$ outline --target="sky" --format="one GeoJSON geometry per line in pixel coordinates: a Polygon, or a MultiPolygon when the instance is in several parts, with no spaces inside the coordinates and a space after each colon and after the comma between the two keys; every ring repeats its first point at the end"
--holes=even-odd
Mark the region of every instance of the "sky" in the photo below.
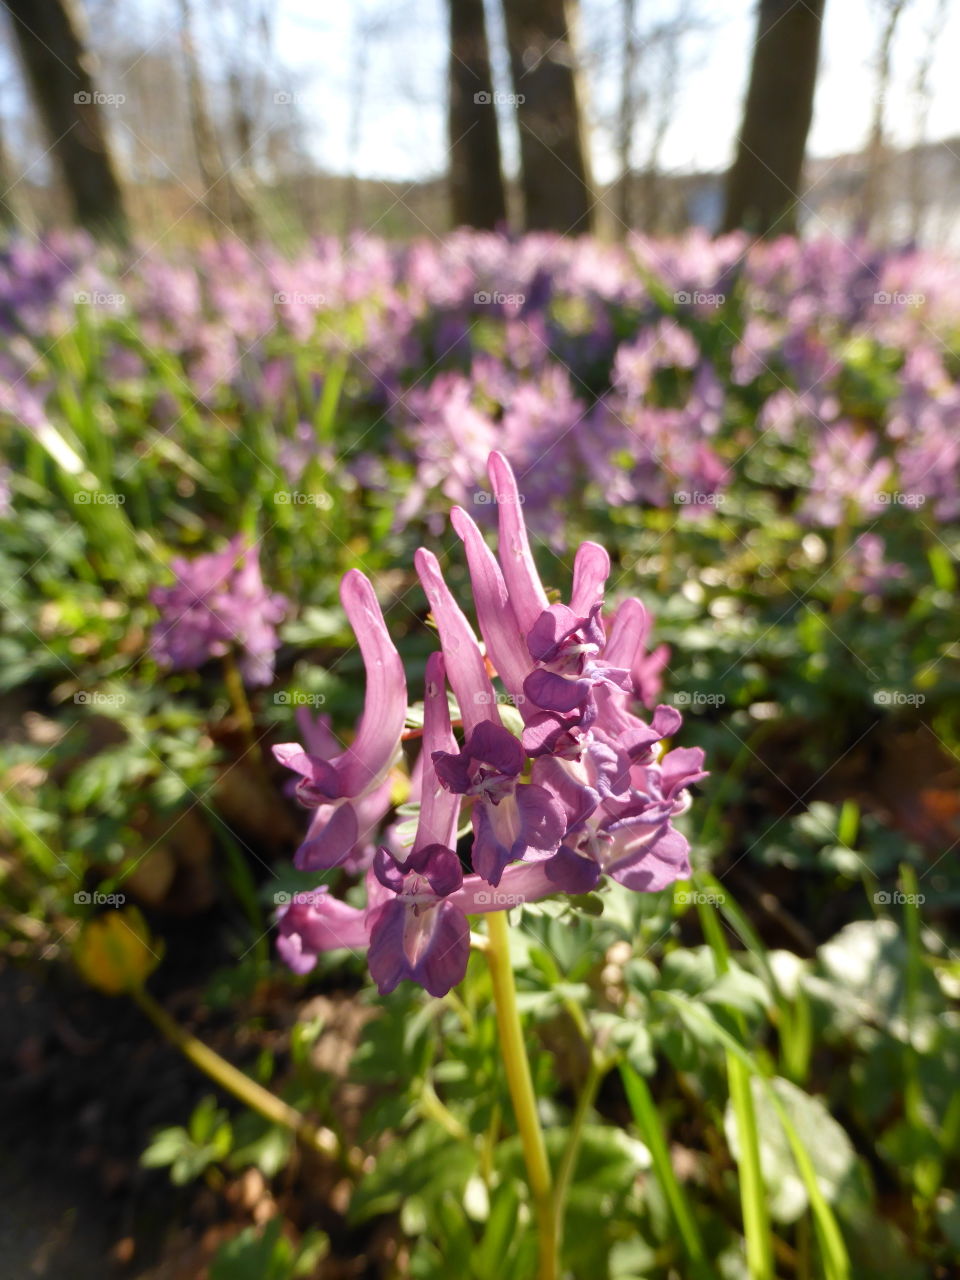
{"type": "MultiPolygon", "coordinates": [[[[273,52],[250,41],[249,54],[277,93],[288,95],[306,130],[308,150],[320,166],[331,171],[392,180],[415,180],[445,172],[446,0],[275,0],[273,52]]],[[[674,16],[685,4],[699,19],[681,47],[679,71],[673,82],[675,101],[662,152],[663,166],[674,172],[723,169],[730,163],[749,70],[755,17],[755,0],[636,0],[641,26],[674,16]]],[[[868,135],[875,93],[874,66],[883,0],[827,0],[821,66],[808,154],[821,158],[861,149],[868,135]]],[[[960,93],[954,83],[960,61],[960,2],[956,0],[909,0],[895,42],[891,91],[885,105],[889,137],[907,146],[918,138],[916,96],[910,91],[918,62],[932,47],[931,102],[924,137],[933,139],[960,135],[960,93]],[[946,15],[934,30],[938,10],[946,15]]],[[[610,130],[619,91],[619,18],[622,0],[580,0],[582,47],[587,75],[591,150],[595,175],[602,183],[618,172],[610,130]]],[[[120,7],[111,0],[87,0],[94,46],[107,30],[120,31],[133,49],[174,39],[178,28],[179,0],[132,0],[120,7]]],[[[0,49],[0,110],[8,117],[23,105],[7,38],[0,49]]],[[[194,7],[213,35],[206,45],[215,60],[224,38],[214,28],[244,0],[204,0],[194,7]]],[[[510,90],[498,3],[487,0],[497,86],[506,95],[510,90]]],[[[502,143],[508,172],[516,168],[517,137],[512,107],[500,107],[502,143]]],[[[654,64],[642,74],[656,102],[664,101],[654,64]]],[[[640,120],[635,165],[643,162],[648,121],[640,120]]]]}
{"type": "MultiPolygon", "coordinates": [[[[359,147],[353,161],[363,176],[402,178],[443,171],[445,152],[443,89],[446,59],[444,0],[352,0],[348,3],[281,0],[277,13],[277,54],[292,69],[305,102],[317,106],[316,154],[330,167],[346,170],[352,161],[348,148],[349,103],[357,82],[354,70],[359,30],[386,13],[395,17],[369,38],[359,147]]],[[[746,85],[755,19],[753,0],[691,0],[704,19],[704,30],[686,40],[677,87],[676,115],[665,142],[664,162],[672,170],[720,169],[729,165],[746,85]]],[[[820,75],[808,151],[819,158],[861,149],[868,134],[874,101],[874,66],[882,0],[827,0],[820,75]]],[[[603,116],[615,105],[618,0],[581,0],[581,32],[585,49],[605,44],[610,52],[595,63],[589,81],[594,167],[601,181],[614,177],[617,168],[603,116]]],[[[929,41],[939,0],[913,0],[897,30],[891,92],[885,107],[891,138],[908,145],[916,138],[916,99],[910,87],[929,41]]],[[[955,83],[960,57],[960,4],[946,0],[947,18],[935,32],[931,106],[925,135],[932,139],[960,134],[960,94],[955,83]]],[[[638,10],[654,19],[675,14],[679,0],[639,0],[638,10]]],[[[516,155],[509,107],[502,111],[508,165],[516,155]]],[[[503,92],[510,92],[503,56],[495,59],[503,92]]]]}

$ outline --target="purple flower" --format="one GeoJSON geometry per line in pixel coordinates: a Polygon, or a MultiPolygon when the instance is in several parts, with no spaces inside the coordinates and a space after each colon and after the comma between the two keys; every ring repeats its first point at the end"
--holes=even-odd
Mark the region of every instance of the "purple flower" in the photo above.
{"type": "Polygon", "coordinates": [[[461,908],[448,901],[449,895],[462,887],[463,873],[457,854],[443,845],[428,845],[412,853],[403,865],[387,850],[379,850],[373,867],[380,883],[394,895],[377,910],[370,924],[369,968],[381,994],[390,993],[404,978],[421,984],[432,996],[443,996],[465,976],[470,947],[468,921],[461,908]]]}
{"type": "MultiPolygon", "coordinates": [[[[550,604],[531,554],[516,480],[504,456],[492,454],[488,464],[499,516],[499,558],[493,555],[470,516],[456,509],[451,520],[465,547],[485,654],[470,624],[446,585],[437,558],[423,547],[414,560],[443,649],[427,663],[422,752],[412,774],[420,809],[412,845],[405,828],[389,827],[367,875],[368,908],[347,907],[325,893],[280,917],[283,955],[299,971],[310,969],[319,950],[367,945],[370,971],[383,995],[407,979],[442,997],[464,977],[470,950],[469,917],[560,893],[577,894],[594,888],[605,875],[637,891],[655,891],[690,873],[687,843],[672,822],[689,805],[689,787],[704,777],[700,749],[663,749],[681,725],[675,709],[660,705],[648,724],[633,708],[657,686],[665,656],[645,651],[650,621],[639,599],[628,599],[605,621],[603,594],[611,563],[602,547],[586,542],[577,550],[570,604],[550,604]],[[490,671],[498,675],[525,724],[520,737],[502,721],[490,671]],[[456,844],[463,805],[471,806],[473,872],[465,876],[456,844]],[[462,746],[454,738],[447,702],[447,680],[456,699],[464,732],[462,746]]],[[[369,678],[364,716],[353,750],[365,768],[356,780],[323,737],[311,755],[292,744],[276,749],[279,759],[300,774],[299,795],[316,806],[318,831],[297,853],[300,867],[332,867],[355,848],[360,836],[357,812],[369,801],[371,829],[386,816],[382,784],[398,746],[406,699],[402,670],[367,581],[355,572],[344,581],[344,604],[364,651],[369,678]]]]}
{"type": "Polygon", "coordinates": [[[903,563],[887,561],[885,557],[885,543],[882,537],[873,533],[864,533],[859,536],[849,551],[847,557],[851,571],[846,584],[854,590],[865,594],[882,595],[892,583],[907,576],[907,568],[903,563]]]}
{"type": "Polygon", "coordinates": [[[449,755],[455,746],[447,707],[443,656],[435,653],[428,659],[425,684],[423,750],[424,772],[420,784],[421,804],[416,836],[410,853],[403,861],[385,848],[379,849],[374,861],[374,874],[389,896],[370,918],[370,971],[382,995],[390,992],[405,978],[419,983],[435,996],[442,996],[463,979],[469,955],[469,926],[462,909],[446,900],[463,885],[463,873],[455,848],[460,799],[456,792],[443,787],[432,762],[438,757],[449,755]]]}
{"type": "Polygon", "coordinates": [[[268,592],[263,584],[256,547],[244,547],[242,538],[236,537],[220,552],[195,557],[192,561],[177,556],[170,564],[177,580],[173,586],[153,588],[150,598],[162,614],[152,636],[151,650],[158,663],[176,669],[197,668],[213,657],[222,657],[234,648],[239,653],[241,674],[249,685],[267,685],[274,679],[274,655],[280,643],[275,628],[289,608],[284,596],[268,592]]]}
{"type": "Polygon", "coordinates": [[[277,913],[278,935],[278,950],[282,959],[296,973],[308,973],[315,965],[319,953],[343,948],[364,950],[369,944],[369,931],[366,921],[366,912],[339,900],[332,895],[326,885],[305,894],[296,894],[290,903],[280,907],[277,913]]]}
{"type": "Polygon", "coordinates": [[[476,637],[446,586],[434,555],[421,547],[416,554],[415,562],[439,631],[450,682],[459,705],[466,735],[462,752],[436,751],[432,756],[440,783],[453,793],[473,798],[474,867],[491,885],[498,885],[505,866],[530,851],[540,854],[557,850],[565,826],[560,808],[543,788],[519,782],[526,760],[521,743],[503,727],[496,706],[496,698],[476,637]]]}
{"type": "Polygon", "coordinates": [[[856,430],[851,423],[840,423],[829,426],[825,424],[813,458],[813,475],[809,493],[800,513],[801,518],[828,526],[839,526],[851,515],[875,514],[883,509],[885,498],[883,491],[891,475],[892,467],[888,459],[874,457],[875,444],[870,435],[856,430]]]}
{"type": "Polygon", "coordinates": [[[297,852],[296,865],[305,870],[328,869],[341,864],[366,840],[389,806],[388,774],[399,748],[406,711],[407,693],[403,665],[391,641],[373,587],[362,573],[351,569],[341,584],[341,601],[361,648],[367,676],[364,710],[353,743],[338,754],[329,757],[312,754],[295,742],[274,746],[274,754],[280,762],[300,775],[296,793],[303,804],[317,810],[306,841],[297,852]]]}

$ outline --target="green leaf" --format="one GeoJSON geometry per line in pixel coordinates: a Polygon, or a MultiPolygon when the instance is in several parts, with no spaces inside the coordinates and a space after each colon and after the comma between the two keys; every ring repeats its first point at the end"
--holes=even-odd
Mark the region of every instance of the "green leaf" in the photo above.
{"type": "Polygon", "coordinates": [[[152,1139],[149,1145],[141,1155],[140,1164],[147,1168],[158,1168],[171,1164],[192,1146],[190,1136],[184,1128],[178,1126],[159,1131],[152,1139]]]}
{"type": "MultiPolygon", "coordinates": [[[[824,1196],[835,1206],[841,1205],[844,1188],[851,1188],[856,1166],[856,1154],[847,1132],[833,1118],[821,1099],[811,1096],[783,1078],[775,1077],[768,1081],[808,1153],[824,1196]]],[[[762,1174],[768,1191],[771,1214],[777,1222],[788,1223],[798,1220],[810,1205],[807,1188],[795,1161],[791,1145],[765,1083],[753,1076],[751,1090],[757,1120],[762,1174]]],[[[728,1140],[735,1155],[740,1151],[740,1137],[733,1107],[728,1107],[724,1124],[728,1140]]]]}

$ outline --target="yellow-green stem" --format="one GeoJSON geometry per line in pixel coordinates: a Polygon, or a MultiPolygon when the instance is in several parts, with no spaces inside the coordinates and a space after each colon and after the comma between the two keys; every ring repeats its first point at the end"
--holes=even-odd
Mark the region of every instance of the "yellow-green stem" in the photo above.
{"type": "Polygon", "coordinates": [[[344,1156],[337,1138],[329,1129],[315,1126],[299,1111],[253,1080],[175,1022],[144,988],[133,988],[130,993],[141,1009],[167,1039],[192,1063],[216,1083],[266,1119],[289,1129],[307,1146],[328,1157],[340,1158],[344,1156]]]}
{"type": "Polygon", "coordinates": [[[562,1246],[564,1234],[566,1200],[576,1167],[587,1118],[595,1101],[600,1084],[612,1063],[612,1059],[604,1058],[592,1050],[588,1073],[577,1102],[566,1147],[558,1169],[553,1196],[558,1248],[562,1246]]]}
{"type": "Polygon", "coordinates": [[[222,664],[225,684],[230,701],[248,749],[253,753],[255,765],[260,762],[255,721],[250,707],[243,680],[231,649],[224,655],[222,664]]]}
{"type": "Polygon", "coordinates": [[[509,931],[505,912],[495,912],[487,916],[489,945],[486,954],[491,975],[501,1051],[509,1090],[519,1132],[538,1225],[540,1280],[558,1280],[557,1230],[553,1204],[552,1178],[537,1109],[536,1098],[516,1000],[516,991],[509,951],[509,931]]]}

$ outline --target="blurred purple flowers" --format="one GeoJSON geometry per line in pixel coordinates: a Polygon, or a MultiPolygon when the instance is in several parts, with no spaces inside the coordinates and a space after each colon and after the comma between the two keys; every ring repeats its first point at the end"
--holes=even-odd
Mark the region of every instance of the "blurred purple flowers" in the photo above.
{"type": "Polygon", "coordinates": [[[242,678],[251,686],[270,684],[274,676],[274,656],[280,642],[275,627],[287,613],[288,603],[284,596],[266,591],[262,578],[256,546],[245,546],[242,538],[236,537],[220,552],[197,556],[192,560],[177,556],[170,563],[176,580],[172,586],[154,588],[150,598],[162,615],[154,628],[150,651],[160,664],[175,669],[194,669],[235,649],[242,678]]]}
{"type": "MultiPolygon", "coordinates": [[[[493,453],[488,467],[499,521],[499,557],[494,556],[469,514],[456,508],[452,524],[465,545],[482,644],[446,585],[436,556],[421,547],[415,561],[443,649],[427,663],[421,755],[412,774],[420,808],[412,843],[397,825],[384,832],[366,873],[367,907],[344,904],[323,887],[279,908],[280,953],[297,972],[308,972],[320,952],[341,947],[368,948],[370,971],[382,994],[410,979],[440,997],[464,978],[470,948],[469,916],[565,893],[575,895],[594,889],[606,875],[637,891],[656,891],[690,874],[688,845],[672,822],[689,804],[688,787],[705,777],[702,750],[686,748],[663,752],[663,740],[679,731],[682,717],[673,708],[657,706],[650,724],[635,712],[658,682],[663,657],[644,652],[650,622],[639,599],[626,599],[607,623],[602,609],[610,562],[602,546],[585,542],[576,555],[570,604],[550,604],[531,555],[517,482],[504,456],[493,453]],[[448,706],[447,683],[458,708],[463,741],[455,740],[448,706]],[[460,844],[465,807],[474,833],[469,853],[460,844]],[[507,703],[513,710],[506,722],[500,710],[507,703]],[[492,671],[505,691],[494,689],[492,671]]],[[[359,851],[372,846],[392,803],[384,782],[399,756],[407,697],[403,670],[368,580],[354,570],[345,578],[341,596],[363,654],[368,681],[364,714],[352,746],[337,756],[325,740],[310,751],[291,743],[274,749],[278,759],[299,775],[298,796],[316,813],[296,864],[304,869],[358,868],[359,851]]]]}

